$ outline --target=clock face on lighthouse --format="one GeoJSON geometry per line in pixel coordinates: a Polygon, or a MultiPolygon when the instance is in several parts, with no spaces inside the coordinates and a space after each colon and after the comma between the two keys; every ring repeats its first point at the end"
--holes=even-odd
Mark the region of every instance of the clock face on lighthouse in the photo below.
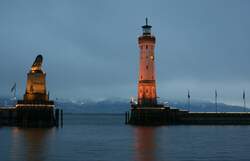
{"type": "Polygon", "coordinates": [[[154,60],[154,56],[152,54],[150,57],[151,60],[154,60]]]}

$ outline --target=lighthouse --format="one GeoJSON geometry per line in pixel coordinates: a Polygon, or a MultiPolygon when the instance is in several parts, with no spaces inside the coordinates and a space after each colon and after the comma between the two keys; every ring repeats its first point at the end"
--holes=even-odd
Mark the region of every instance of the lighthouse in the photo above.
{"type": "Polygon", "coordinates": [[[138,41],[139,48],[140,52],[139,61],[139,68],[138,89],[138,107],[152,107],[157,105],[156,83],[155,76],[155,60],[154,51],[156,39],[154,38],[156,37],[151,34],[151,30],[152,26],[148,25],[148,20],[146,17],[146,23],[142,28],[143,31],[141,36],[139,36],[138,41]]]}
{"type": "Polygon", "coordinates": [[[156,41],[155,36],[152,35],[151,30],[152,26],[148,25],[148,21],[146,17],[146,24],[142,28],[143,30],[142,35],[139,36],[138,41],[138,45],[140,50],[139,57],[139,65],[138,92],[138,98],[137,102],[131,101],[131,106],[130,111],[125,113],[125,123],[127,124],[143,126],[173,125],[212,125],[250,125],[250,113],[228,112],[230,113],[224,112],[189,112],[189,111],[171,107],[167,104],[165,105],[157,102],[156,84],[155,67],[155,59],[154,50],[156,41]]]}

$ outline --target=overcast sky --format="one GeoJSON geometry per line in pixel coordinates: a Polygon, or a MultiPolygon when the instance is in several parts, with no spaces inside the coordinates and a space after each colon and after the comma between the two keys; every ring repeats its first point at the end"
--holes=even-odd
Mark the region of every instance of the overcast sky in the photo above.
{"type": "Polygon", "coordinates": [[[76,0],[72,1],[68,0],[0,0],[0,95],[10,95],[10,87],[17,81],[19,97],[25,92],[26,75],[36,56],[41,52],[44,58],[43,68],[47,74],[47,83],[48,89],[53,97],[76,99],[87,98],[94,98],[98,99],[114,97],[128,98],[137,95],[137,85],[139,54],[137,39],[141,32],[141,27],[145,22],[145,17],[149,17],[149,23],[153,26],[152,30],[157,39],[155,52],[158,94],[161,98],[175,98],[184,100],[187,96],[187,90],[190,89],[192,99],[213,100],[215,88],[217,89],[220,102],[236,104],[242,104],[242,90],[246,89],[246,96],[250,104],[250,18],[250,0],[173,0],[169,1],[143,0],[139,1],[131,0],[76,0]]]}

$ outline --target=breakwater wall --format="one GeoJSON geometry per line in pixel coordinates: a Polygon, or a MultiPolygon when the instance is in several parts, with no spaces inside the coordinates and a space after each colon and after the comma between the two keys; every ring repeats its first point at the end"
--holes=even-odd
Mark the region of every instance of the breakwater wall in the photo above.
{"type": "Polygon", "coordinates": [[[48,108],[35,108],[37,109],[31,108],[4,108],[6,109],[1,108],[0,111],[0,126],[9,126],[28,127],[50,127],[62,125],[62,123],[63,111],[58,109],[48,108]]]}
{"type": "Polygon", "coordinates": [[[125,113],[125,124],[140,125],[150,126],[157,125],[250,125],[250,113],[246,112],[196,112],[192,112],[176,109],[172,109],[169,107],[163,107],[159,108],[157,107],[154,107],[150,108],[139,108],[131,109],[131,111],[125,113]]]}

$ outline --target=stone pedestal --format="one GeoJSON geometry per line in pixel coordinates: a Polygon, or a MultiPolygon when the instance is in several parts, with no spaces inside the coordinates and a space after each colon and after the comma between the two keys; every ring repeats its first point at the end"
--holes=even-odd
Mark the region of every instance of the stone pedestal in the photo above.
{"type": "Polygon", "coordinates": [[[49,100],[49,96],[46,89],[46,74],[42,69],[42,56],[38,55],[31,68],[27,76],[27,80],[26,91],[23,97],[23,100],[18,100],[17,105],[16,103],[17,117],[17,121],[20,126],[30,126],[34,127],[47,126],[51,126],[55,125],[54,108],[54,101],[49,100]]]}
{"type": "Polygon", "coordinates": [[[33,71],[31,70],[28,74],[27,78],[27,82],[26,91],[24,95],[24,100],[34,101],[35,100],[48,101],[49,99],[48,95],[46,91],[46,74],[42,71],[41,70],[37,71],[33,71]]]}

